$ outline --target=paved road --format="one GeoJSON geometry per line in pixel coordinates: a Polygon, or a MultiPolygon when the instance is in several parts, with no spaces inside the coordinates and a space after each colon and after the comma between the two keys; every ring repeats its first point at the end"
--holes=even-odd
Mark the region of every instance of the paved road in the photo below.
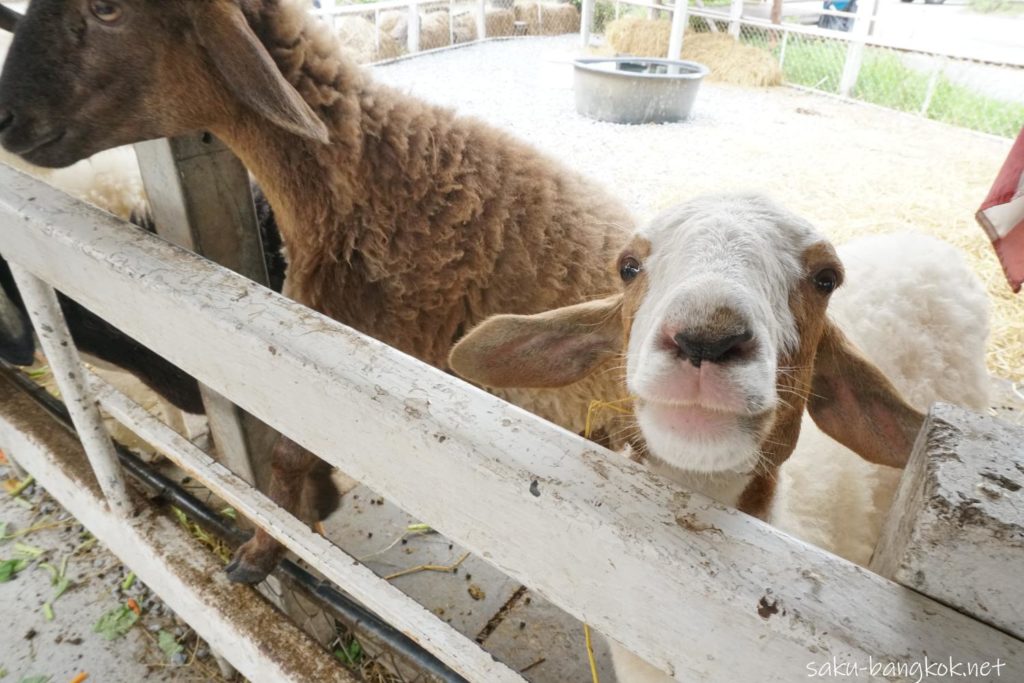
{"type": "MultiPolygon", "coordinates": [[[[948,0],[943,5],[927,5],[921,0],[905,3],[898,0],[878,0],[878,18],[874,30],[875,36],[922,50],[955,53],[980,59],[1024,65],[1024,14],[979,13],[969,9],[968,0],[948,0]]],[[[788,0],[784,6],[784,17],[803,17],[802,22],[812,23],[823,3],[819,0],[788,0]]],[[[746,3],[744,12],[746,16],[768,18],[770,10],[770,2],[746,3]]],[[[868,4],[873,0],[859,0],[868,4]]]]}
{"type": "Polygon", "coordinates": [[[985,14],[972,11],[965,0],[949,0],[943,5],[926,5],[922,0],[906,3],[895,0],[880,0],[878,15],[874,34],[879,37],[907,43],[921,49],[959,53],[976,58],[1024,65],[1024,14],[989,13],[985,14]]]}

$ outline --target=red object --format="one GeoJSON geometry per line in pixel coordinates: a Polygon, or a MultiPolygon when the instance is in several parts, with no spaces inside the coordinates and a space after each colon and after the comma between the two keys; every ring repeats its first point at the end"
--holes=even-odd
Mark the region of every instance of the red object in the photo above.
{"type": "Polygon", "coordinates": [[[1015,293],[1019,293],[1024,282],[1024,129],[1022,129],[988,196],[976,214],[977,219],[992,241],[1009,283],[1015,293]]]}

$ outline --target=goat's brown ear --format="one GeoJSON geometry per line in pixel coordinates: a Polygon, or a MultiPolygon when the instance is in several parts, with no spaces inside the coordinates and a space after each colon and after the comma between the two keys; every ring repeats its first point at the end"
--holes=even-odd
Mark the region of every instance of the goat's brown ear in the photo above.
{"type": "Polygon", "coordinates": [[[218,71],[234,95],[256,112],[271,122],[295,134],[324,143],[330,142],[327,128],[291,84],[283,77],[270,55],[252,30],[239,6],[233,2],[191,3],[197,8],[193,14],[194,24],[201,44],[211,58],[218,71]]]}
{"type": "Polygon", "coordinates": [[[817,349],[808,410],[817,425],[827,434],[871,462],[902,468],[908,460],[915,440],[925,416],[908,404],[886,376],[859,352],[834,323],[828,321],[817,349]]]}
{"type": "Polygon", "coordinates": [[[484,386],[498,388],[523,387],[539,388],[564,386],[583,379],[604,362],[620,352],[623,339],[620,294],[600,300],[573,305],[534,315],[499,315],[486,320],[464,337],[453,349],[449,358],[450,368],[466,379],[484,386]]]}

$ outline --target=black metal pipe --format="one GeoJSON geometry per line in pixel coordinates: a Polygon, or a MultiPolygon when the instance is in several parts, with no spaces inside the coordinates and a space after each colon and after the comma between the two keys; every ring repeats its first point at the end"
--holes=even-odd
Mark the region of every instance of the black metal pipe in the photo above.
{"type": "MultiPolygon", "coordinates": [[[[287,577],[314,601],[333,614],[350,628],[356,629],[382,644],[414,666],[447,683],[468,683],[466,680],[414,641],[365,608],[331,583],[320,579],[291,560],[285,559],[278,566],[275,575],[287,577]]],[[[217,535],[233,546],[239,545],[249,537],[250,533],[232,524],[174,481],[143,462],[126,447],[115,441],[114,445],[121,463],[127,473],[165,501],[177,507],[206,530],[217,535]]],[[[70,417],[63,403],[14,367],[1,360],[0,365],[8,375],[66,428],[74,432],[70,417]]]]}

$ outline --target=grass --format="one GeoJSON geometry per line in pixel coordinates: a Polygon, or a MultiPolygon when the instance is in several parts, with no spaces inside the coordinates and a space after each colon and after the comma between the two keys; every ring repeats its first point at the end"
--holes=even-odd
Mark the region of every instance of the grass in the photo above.
{"type": "MultiPolygon", "coordinates": [[[[940,75],[925,114],[928,118],[1004,137],[1015,137],[1024,123],[1024,102],[1011,102],[988,96],[940,75]]],[[[862,65],[857,83],[850,95],[857,99],[906,112],[921,112],[927,95],[931,74],[906,66],[896,52],[870,46],[865,48],[862,65]]],[[[846,43],[791,35],[786,48],[784,71],[785,81],[837,94],[846,53],[846,43]]],[[[776,44],[775,53],[780,49],[776,44]]]]}
{"type": "Polygon", "coordinates": [[[1013,15],[1021,14],[1024,10],[1024,2],[1021,0],[970,0],[969,6],[973,11],[981,13],[995,13],[1013,15]]]}

